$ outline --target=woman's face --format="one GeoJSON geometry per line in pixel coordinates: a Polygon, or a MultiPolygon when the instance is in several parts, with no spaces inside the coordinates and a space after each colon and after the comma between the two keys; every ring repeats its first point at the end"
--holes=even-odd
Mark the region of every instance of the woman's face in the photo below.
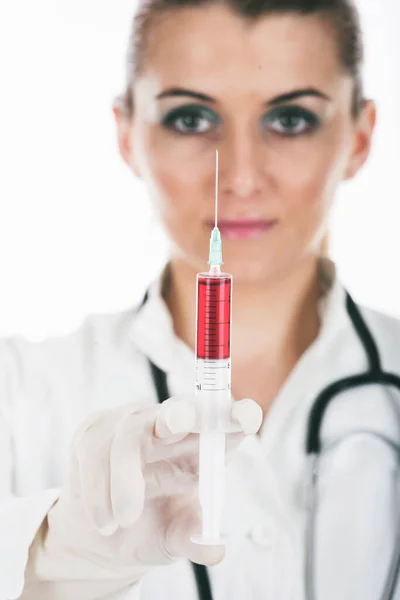
{"type": "Polygon", "coordinates": [[[219,152],[219,222],[223,243],[225,269],[242,282],[270,281],[281,276],[307,257],[317,254],[324,233],[335,190],[341,180],[352,177],[366,159],[374,122],[374,106],[369,102],[358,120],[351,116],[353,82],[342,72],[337,57],[337,46],[331,28],[319,18],[293,15],[266,16],[250,24],[224,7],[216,6],[176,10],[153,25],[146,50],[143,70],[134,87],[134,114],[130,123],[123,123],[117,112],[122,155],[137,175],[146,182],[151,198],[172,241],[174,256],[191,264],[198,270],[205,270],[214,215],[216,148],[219,152]]]}

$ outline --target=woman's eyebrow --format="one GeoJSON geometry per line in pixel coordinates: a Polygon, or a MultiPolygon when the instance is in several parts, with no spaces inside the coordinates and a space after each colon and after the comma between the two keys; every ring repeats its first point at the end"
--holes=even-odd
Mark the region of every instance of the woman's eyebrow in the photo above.
{"type": "MultiPolygon", "coordinates": [[[[271,106],[296,99],[302,97],[312,96],[313,97],[318,97],[328,101],[332,101],[332,98],[316,88],[308,88],[304,89],[300,89],[291,91],[278,96],[266,102],[266,105],[271,106]]],[[[170,88],[156,95],[157,100],[167,97],[173,97],[184,96],[211,103],[216,103],[216,99],[202,93],[182,88],[170,88]]]]}
{"type": "Polygon", "coordinates": [[[211,97],[201,93],[182,88],[171,88],[162,92],[155,97],[159,99],[167,97],[186,96],[191,97],[199,100],[214,103],[217,101],[211,97]]]}
{"type": "Polygon", "coordinates": [[[310,96],[313,97],[318,97],[328,101],[332,101],[332,98],[321,91],[315,88],[308,88],[304,89],[294,90],[293,91],[280,95],[270,100],[265,104],[270,105],[274,105],[290,101],[302,97],[310,96]]]}

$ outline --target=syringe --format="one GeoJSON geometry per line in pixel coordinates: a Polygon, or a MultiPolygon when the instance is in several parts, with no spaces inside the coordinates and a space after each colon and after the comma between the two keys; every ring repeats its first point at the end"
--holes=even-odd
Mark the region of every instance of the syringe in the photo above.
{"type": "Polygon", "coordinates": [[[222,258],[222,246],[220,233],[218,227],[218,150],[216,156],[215,226],[211,233],[209,261],[210,268],[208,273],[198,273],[197,278],[196,345],[195,373],[196,372],[195,392],[200,405],[201,422],[200,431],[199,464],[199,495],[202,514],[202,534],[191,537],[193,542],[210,545],[223,543],[220,536],[221,519],[224,499],[225,477],[225,436],[228,425],[231,402],[231,363],[230,350],[231,328],[231,303],[232,275],[221,272],[222,258]]]}

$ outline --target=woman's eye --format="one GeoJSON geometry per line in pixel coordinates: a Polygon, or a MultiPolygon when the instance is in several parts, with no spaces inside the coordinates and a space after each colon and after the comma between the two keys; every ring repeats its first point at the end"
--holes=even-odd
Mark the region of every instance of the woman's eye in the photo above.
{"type": "Polygon", "coordinates": [[[320,119],[313,113],[301,107],[291,106],[286,107],[279,107],[274,109],[265,117],[264,122],[267,128],[283,135],[294,136],[313,131],[320,126],[320,119]]]}
{"type": "Polygon", "coordinates": [[[196,107],[185,107],[176,109],[166,114],[162,121],[162,125],[179,133],[184,134],[203,134],[208,132],[219,123],[219,120],[215,113],[204,108],[196,107]]]}

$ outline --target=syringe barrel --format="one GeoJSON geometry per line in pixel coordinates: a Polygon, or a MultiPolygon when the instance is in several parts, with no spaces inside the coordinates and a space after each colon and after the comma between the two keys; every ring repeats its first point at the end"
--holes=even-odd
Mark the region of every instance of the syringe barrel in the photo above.
{"type": "Polygon", "coordinates": [[[225,273],[214,274],[200,273],[197,277],[197,324],[196,347],[196,394],[202,404],[202,430],[226,430],[229,414],[231,391],[231,302],[232,276],[225,273]]]}

